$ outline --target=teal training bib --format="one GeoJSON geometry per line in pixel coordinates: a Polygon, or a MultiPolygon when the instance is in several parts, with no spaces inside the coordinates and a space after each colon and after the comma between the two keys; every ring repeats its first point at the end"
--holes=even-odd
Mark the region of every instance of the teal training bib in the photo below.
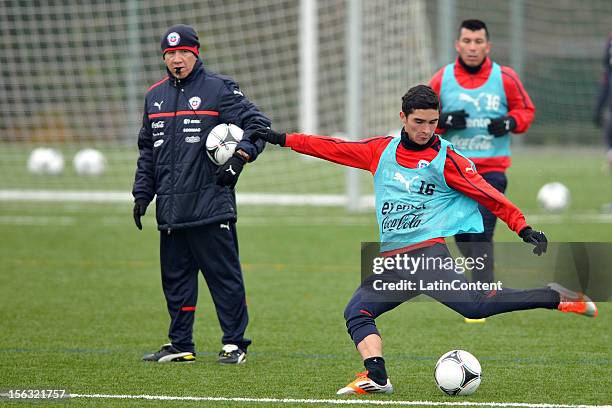
{"type": "Polygon", "coordinates": [[[455,148],[470,158],[480,158],[504,156],[511,156],[509,133],[497,138],[487,132],[487,128],[491,119],[507,115],[508,111],[507,101],[503,84],[500,65],[493,63],[489,79],[481,87],[473,89],[463,88],[457,81],[454,75],[454,63],[446,66],[443,74],[440,93],[442,107],[445,112],[464,110],[470,115],[466,119],[468,128],[461,130],[450,129],[442,136],[452,143],[455,148]]]}
{"type": "Polygon", "coordinates": [[[433,238],[452,236],[461,233],[483,232],[482,219],[476,201],[449,187],[446,183],[444,175],[447,147],[454,148],[449,142],[441,139],[441,149],[437,156],[430,162],[422,160],[414,170],[398,165],[396,158],[396,151],[401,138],[394,138],[382,153],[374,179],[376,210],[382,251],[388,251],[433,238]]]}

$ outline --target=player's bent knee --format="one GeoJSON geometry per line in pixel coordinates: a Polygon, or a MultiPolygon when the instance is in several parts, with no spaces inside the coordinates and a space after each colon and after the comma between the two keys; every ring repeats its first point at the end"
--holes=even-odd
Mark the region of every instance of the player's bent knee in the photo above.
{"type": "Polygon", "coordinates": [[[346,307],[344,311],[344,317],[345,321],[348,321],[352,317],[353,313],[353,307],[352,309],[350,302],[346,307]]]}
{"type": "Polygon", "coordinates": [[[374,313],[369,310],[362,305],[358,303],[349,303],[344,311],[344,317],[347,322],[350,320],[356,319],[359,320],[360,318],[369,319],[375,319],[374,313]]]}

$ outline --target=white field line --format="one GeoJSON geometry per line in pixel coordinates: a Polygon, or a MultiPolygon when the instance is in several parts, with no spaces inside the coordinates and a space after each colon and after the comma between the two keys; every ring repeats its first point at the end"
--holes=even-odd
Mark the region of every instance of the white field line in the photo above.
{"type": "MultiPolygon", "coordinates": [[[[0,201],[36,201],[59,202],[69,201],[78,202],[87,202],[126,203],[134,201],[132,195],[125,191],[95,191],[57,190],[0,190],[0,201]]],[[[237,193],[237,203],[247,205],[303,206],[345,206],[348,199],[346,195],[321,194],[287,194],[265,193],[237,193]]],[[[374,208],[374,196],[360,197],[360,205],[366,208],[374,208]]]]}
{"type": "MultiPolygon", "coordinates": [[[[0,190],[0,201],[22,201],[61,202],[88,202],[111,203],[131,203],[134,199],[128,191],[94,191],[72,190],[0,190]]],[[[336,207],[347,206],[348,196],[339,194],[288,194],[266,193],[237,193],[236,198],[238,204],[243,205],[297,206],[336,207]]],[[[612,213],[592,213],[570,214],[541,213],[527,216],[530,222],[557,224],[564,223],[578,223],[582,222],[589,223],[612,223],[612,213]]],[[[359,208],[366,210],[374,208],[375,202],[373,195],[366,195],[359,198],[359,208]]]]}
{"type": "Polygon", "coordinates": [[[488,402],[474,402],[464,401],[450,402],[416,401],[368,400],[346,399],[311,399],[289,398],[260,398],[238,397],[188,397],[153,395],[120,395],[98,394],[71,394],[71,398],[116,399],[171,400],[182,401],[236,402],[245,403],[267,403],[290,404],[318,404],[341,405],[373,405],[396,406],[448,406],[452,407],[459,406],[498,407],[543,408],[612,408],[610,405],[580,405],[558,404],[534,403],[518,403],[510,402],[506,403],[488,402]]]}
{"type": "MultiPolygon", "coordinates": [[[[239,218],[238,227],[285,226],[327,226],[332,225],[355,226],[363,226],[374,225],[372,219],[358,216],[354,217],[315,217],[311,218],[307,217],[292,216],[262,217],[243,216],[239,218]]],[[[0,215],[0,225],[42,226],[68,226],[77,224],[77,218],[72,216],[19,215],[0,215]]],[[[133,222],[131,218],[131,213],[124,216],[107,216],[99,219],[99,225],[109,227],[115,227],[121,225],[129,225],[133,222]]],[[[156,229],[156,223],[154,218],[146,218],[142,221],[145,226],[156,229]]],[[[97,219],[88,223],[98,222],[97,219]]]]}
{"type": "MultiPolygon", "coordinates": [[[[316,217],[277,215],[273,214],[263,217],[255,216],[239,216],[238,227],[283,226],[324,226],[331,225],[360,226],[375,225],[375,220],[368,216],[360,214],[352,216],[314,216],[316,217]]],[[[73,225],[77,222],[75,217],[71,216],[41,215],[0,215],[0,225],[33,225],[44,226],[73,225]]],[[[579,224],[583,223],[606,224],[612,224],[612,214],[592,214],[566,218],[561,218],[533,215],[526,218],[535,225],[544,224],[579,224]]],[[[99,221],[102,226],[112,226],[123,225],[132,221],[129,214],[124,216],[104,216],[99,221]]],[[[144,218],[143,225],[156,226],[154,218],[144,218]]]]}
{"type": "Polygon", "coordinates": [[[95,191],[49,190],[0,190],[0,201],[35,201],[58,202],[74,201],[79,202],[130,202],[134,200],[129,192],[111,191],[95,191]]]}
{"type": "Polygon", "coordinates": [[[34,216],[14,215],[8,216],[4,215],[0,217],[0,225],[20,225],[43,226],[59,226],[76,225],[76,218],[68,216],[34,216]]]}
{"type": "Polygon", "coordinates": [[[553,214],[539,214],[527,215],[526,218],[533,223],[555,224],[570,223],[612,223],[612,213],[584,213],[582,214],[569,215],[553,214]]]}

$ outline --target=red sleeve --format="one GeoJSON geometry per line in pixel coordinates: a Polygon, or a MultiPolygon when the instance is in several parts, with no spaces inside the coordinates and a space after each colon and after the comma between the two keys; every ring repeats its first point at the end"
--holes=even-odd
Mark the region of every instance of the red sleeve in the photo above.
{"type": "Polygon", "coordinates": [[[338,138],[322,136],[293,133],[286,136],[285,146],[297,152],[323,159],[336,163],[369,171],[375,174],[381,154],[391,140],[392,136],[382,137],[375,137],[358,141],[348,141],[338,138]]]}
{"type": "Polygon", "coordinates": [[[481,175],[475,171],[470,161],[449,148],[447,151],[447,156],[444,173],[448,186],[460,192],[473,199],[484,206],[507,224],[509,228],[518,234],[524,228],[528,226],[522,213],[516,206],[501,193],[484,180],[481,175]]]}
{"type": "Polygon", "coordinates": [[[509,110],[508,115],[513,117],[518,124],[512,133],[523,133],[528,130],[535,117],[535,107],[531,99],[524,88],[516,72],[510,67],[502,66],[502,74],[503,84],[506,95],[509,110]]]}
{"type": "Polygon", "coordinates": [[[445,67],[442,67],[436,72],[430,80],[428,84],[434,91],[438,96],[440,95],[441,85],[443,75],[445,67]]]}
{"type": "MultiPolygon", "coordinates": [[[[437,71],[430,80],[428,85],[431,87],[441,100],[440,91],[441,93],[441,87],[442,79],[445,67],[443,67],[437,71]]],[[[446,130],[445,129],[437,128],[435,132],[435,133],[440,134],[444,134],[446,130]]],[[[440,111],[442,111],[442,106],[440,100],[440,111]]]]}

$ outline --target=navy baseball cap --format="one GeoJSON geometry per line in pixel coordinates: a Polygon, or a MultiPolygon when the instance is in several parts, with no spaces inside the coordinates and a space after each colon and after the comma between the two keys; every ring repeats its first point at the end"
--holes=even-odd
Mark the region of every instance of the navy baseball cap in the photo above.
{"type": "Polygon", "coordinates": [[[199,56],[199,49],[200,45],[197,33],[191,26],[180,24],[171,27],[163,34],[161,41],[162,56],[167,52],[177,50],[186,50],[191,51],[194,55],[199,56]]]}

